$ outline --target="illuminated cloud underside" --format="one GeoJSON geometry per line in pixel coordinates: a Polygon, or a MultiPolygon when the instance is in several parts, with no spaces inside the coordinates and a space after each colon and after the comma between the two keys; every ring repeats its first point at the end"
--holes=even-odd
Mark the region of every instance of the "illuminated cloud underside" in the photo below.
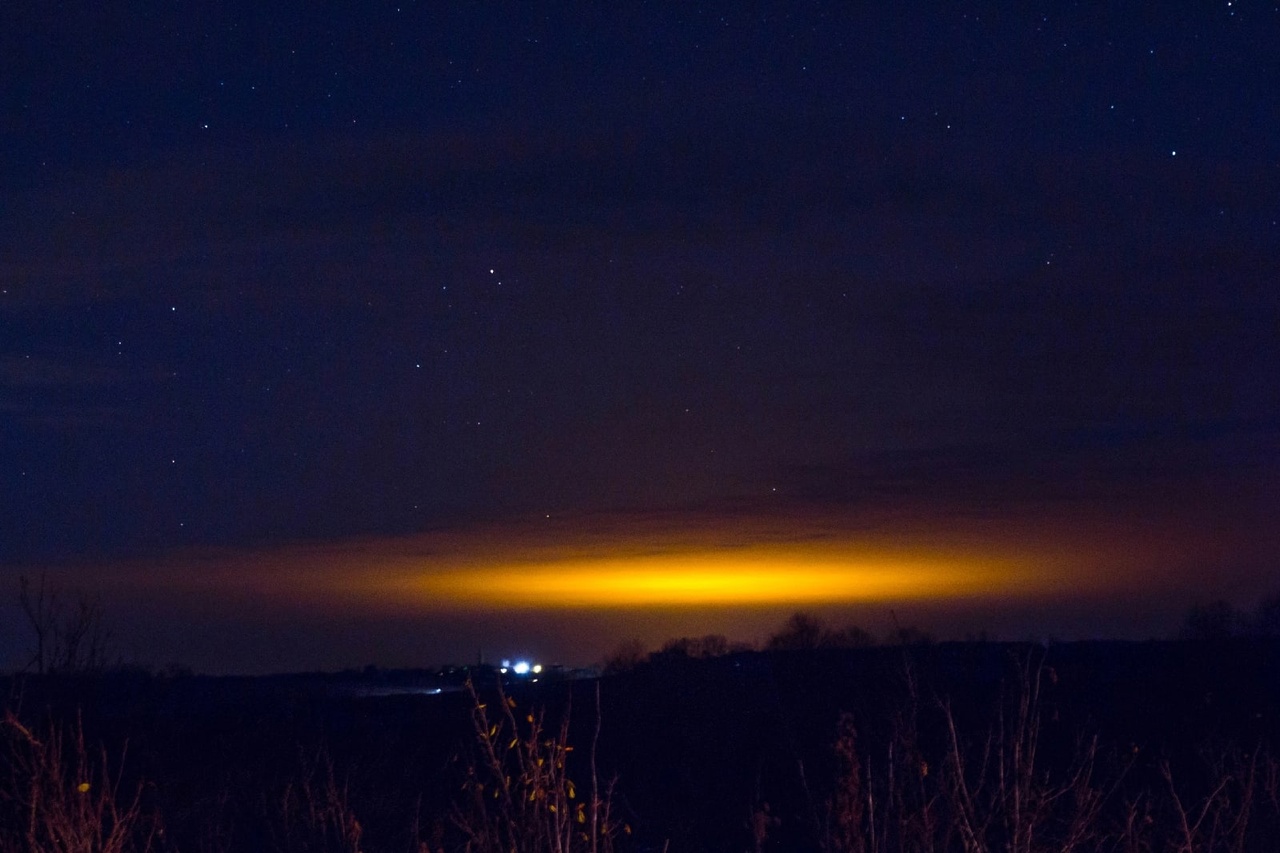
{"type": "Polygon", "coordinates": [[[829,556],[696,553],[619,559],[599,559],[481,571],[444,571],[405,579],[402,591],[460,606],[526,608],[569,607],[599,608],[604,607],[756,606],[845,603],[1000,595],[1017,586],[1028,589],[1028,573],[992,563],[913,559],[845,559],[829,556]]]}
{"type": "Polygon", "coordinates": [[[594,519],[592,525],[570,523],[549,528],[513,527],[438,533],[403,539],[371,540],[305,548],[284,548],[252,555],[212,555],[194,571],[142,572],[134,577],[139,585],[181,585],[197,596],[234,596],[239,602],[274,601],[280,606],[385,614],[468,612],[713,608],[802,608],[865,604],[976,602],[995,605],[1118,593],[1121,578],[1136,579],[1134,566],[1161,564],[1144,549],[1099,547],[1105,535],[1036,538],[1020,527],[987,528],[971,522],[954,529],[906,529],[845,535],[840,519],[802,522],[787,518],[717,519],[594,519]]]}

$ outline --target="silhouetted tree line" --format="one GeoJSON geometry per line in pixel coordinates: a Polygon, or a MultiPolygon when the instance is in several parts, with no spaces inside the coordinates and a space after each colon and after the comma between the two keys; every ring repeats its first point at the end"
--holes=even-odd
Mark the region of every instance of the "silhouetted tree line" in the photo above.
{"type": "MultiPolygon", "coordinates": [[[[655,701],[655,682],[674,707],[709,706],[707,726],[681,730],[663,715],[663,739],[681,741],[660,779],[689,772],[689,744],[719,736],[735,753],[780,750],[794,760],[775,766],[757,758],[747,840],[758,850],[791,849],[836,853],[1108,851],[1135,853],[1269,853],[1280,848],[1280,763],[1263,728],[1242,730],[1195,750],[1174,738],[1153,749],[1103,737],[1066,722],[1070,708],[1097,708],[1077,697],[1084,682],[1076,672],[1069,691],[1041,647],[967,647],[987,662],[1008,656],[994,701],[989,691],[1000,670],[966,699],[924,689],[914,667],[959,658],[919,628],[897,626],[880,640],[858,626],[831,627],[812,614],[795,613],[768,638],[756,658],[770,674],[754,680],[727,662],[705,701],[686,701],[715,678],[716,667],[697,667],[699,677],[682,682],[678,660],[708,660],[756,649],[718,634],[672,639],[652,653],[637,640],[622,644],[607,661],[611,672],[655,665],[615,683],[629,700],[655,701]],[[794,788],[779,767],[795,765],[806,779],[792,715],[813,703],[783,701],[786,672],[800,672],[789,685],[817,684],[813,666],[839,658],[893,661],[904,669],[896,689],[887,678],[859,678],[884,705],[841,712],[813,767],[828,765],[789,807],[759,793],[773,773],[778,790],[794,788]],[[903,650],[844,657],[793,652],[902,646],[903,650]],[[737,716],[725,690],[736,684],[747,710],[737,716]]],[[[567,704],[557,718],[503,693],[469,696],[463,748],[449,764],[429,762],[424,775],[412,776],[406,742],[394,743],[396,763],[360,777],[358,763],[335,758],[321,737],[314,749],[298,747],[297,769],[275,756],[248,767],[268,739],[304,741],[293,704],[264,727],[264,710],[251,702],[233,707],[220,747],[242,749],[215,779],[203,765],[166,764],[169,753],[189,754],[167,741],[138,756],[122,747],[129,726],[109,749],[82,721],[81,706],[25,703],[21,686],[102,681],[105,641],[98,604],[23,579],[19,596],[34,648],[0,715],[0,850],[125,852],[266,850],[281,853],[408,851],[419,853],[556,850],[577,853],[662,849],[678,821],[655,820],[661,831],[644,841],[633,838],[625,779],[597,775],[597,744],[601,727],[600,681],[595,686],[594,725],[571,738],[567,704]],[[386,794],[418,796],[411,811],[387,806],[386,794]]],[[[1245,613],[1222,601],[1191,607],[1179,636],[1197,640],[1280,635],[1280,595],[1245,613]]],[[[1218,669],[1228,663],[1219,646],[1167,644],[1218,669]]],[[[624,724],[624,736],[651,753],[667,748],[624,724]]],[[[415,705],[413,731],[453,744],[452,736],[423,724],[415,705]]],[[[355,733],[348,742],[362,755],[385,734],[355,733]]],[[[186,742],[191,723],[158,715],[186,742]]],[[[354,726],[362,713],[345,709],[342,726],[354,726]]],[[[715,779],[729,772],[714,762],[704,762],[715,779]]],[[[1187,705],[1202,714],[1213,694],[1187,705]]],[[[812,715],[808,731],[819,732],[822,717],[812,715]]],[[[164,681],[140,674],[137,685],[164,681]]],[[[1267,715],[1250,711],[1251,727],[1267,715]]]]}
{"type": "Polygon", "coordinates": [[[1280,637],[1280,594],[1265,597],[1252,611],[1243,611],[1224,599],[1192,605],[1186,614],[1178,635],[1180,639],[1201,641],[1251,637],[1255,638],[1280,637]]]}
{"type": "MultiPolygon", "coordinates": [[[[831,627],[815,614],[796,611],[762,645],[766,651],[805,651],[823,649],[857,649],[885,645],[899,646],[928,645],[937,641],[933,634],[915,626],[895,624],[892,630],[880,638],[859,626],[831,627]]],[[[1178,639],[1200,641],[1246,638],[1280,637],[1280,593],[1263,599],[1252,611],[1245,611],[1224,600],[1195,604],[1189,608],[1176,635],[1178,639]]],[[[606,674],[625,672],[652,660],[676,658],[705,659],[758,649],[754,644],[730,640],[718,633],[697,637],[670,638],[659,649],[651,651],[643,641],[634,638],[623,641],[603,659],[602,668],[606,674]]],[[[984,631],[970,640],[987,641],[991,637],[984,631]]]]}
{"type": "MultiPolygon", "coordinates": [[[[881,639],[859,626],[831,627],[815,614],[797,611],[763,644],[766,651],[805,651],[823,649],[859,649],[882,645],[927,645],[936,641],[932,634],[914,626],[897,626],[881,639]]],[[[758,650],[753,643],[731,641],[719,633],[697,637],[681,637],[668,640],[656,651],[652,651],[639,639],[626,639],[605,657],[601,667],[606,674],[625,672],[647,662],[675,658],[705,659],[758,650]]]]}

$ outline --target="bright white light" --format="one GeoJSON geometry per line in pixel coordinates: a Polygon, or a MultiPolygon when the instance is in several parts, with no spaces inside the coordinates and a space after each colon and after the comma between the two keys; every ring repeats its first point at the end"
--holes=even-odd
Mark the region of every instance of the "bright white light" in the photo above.
{"type": "Polygon", "coordinates": [[[518,675],[524,675],[528,673],[531,668],[529,663],[525,661],[517,661],[513,667],[513,671],[518,675]]]}
{"type": "Polygon", "coordinates": [[[536,664],[532,666],[532,672],[536,674],[541,673],[543,668],[541,664],[536,664]]]}

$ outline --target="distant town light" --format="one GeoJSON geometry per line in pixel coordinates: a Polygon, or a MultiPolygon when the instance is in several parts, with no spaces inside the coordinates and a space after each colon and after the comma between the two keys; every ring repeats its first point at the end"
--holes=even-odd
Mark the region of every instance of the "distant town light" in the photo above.
{"type": "Polygon", "coordinates": [[[530,664],[525,661],[517,661],[512,668],[516,675],[524,675],[528,674],[531,668],[530,664]]]}
{"type": "Polygon", "coordinates": [[[541,664],[534,664],[532,667],[532,672],[536,674],[541,673],[543,668],[541,664]]]}

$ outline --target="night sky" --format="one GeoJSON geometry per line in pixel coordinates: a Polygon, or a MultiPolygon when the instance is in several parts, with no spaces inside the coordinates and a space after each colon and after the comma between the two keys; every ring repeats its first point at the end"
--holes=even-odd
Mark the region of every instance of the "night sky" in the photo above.
{"type": "Polygon", "coordinates": [[[985,630],[1006,638],[1170,636],[1189,603],[1223,597],[1246,609],[1280,585],[1280,6],[1246,0],[1144,7],[1097,4],[673,4],[7,3],[0,12],[0,583],[0,669],[21,666],[28,640],[14,611],[19,576],[47,573],[65,589],[100,594],[121,658],[225,673],[432,663],[521,654],[587,664],[624,639],[715,633],[758,642],[797,608],[884,634],[896,618],[950,638],[985,630]]]}

